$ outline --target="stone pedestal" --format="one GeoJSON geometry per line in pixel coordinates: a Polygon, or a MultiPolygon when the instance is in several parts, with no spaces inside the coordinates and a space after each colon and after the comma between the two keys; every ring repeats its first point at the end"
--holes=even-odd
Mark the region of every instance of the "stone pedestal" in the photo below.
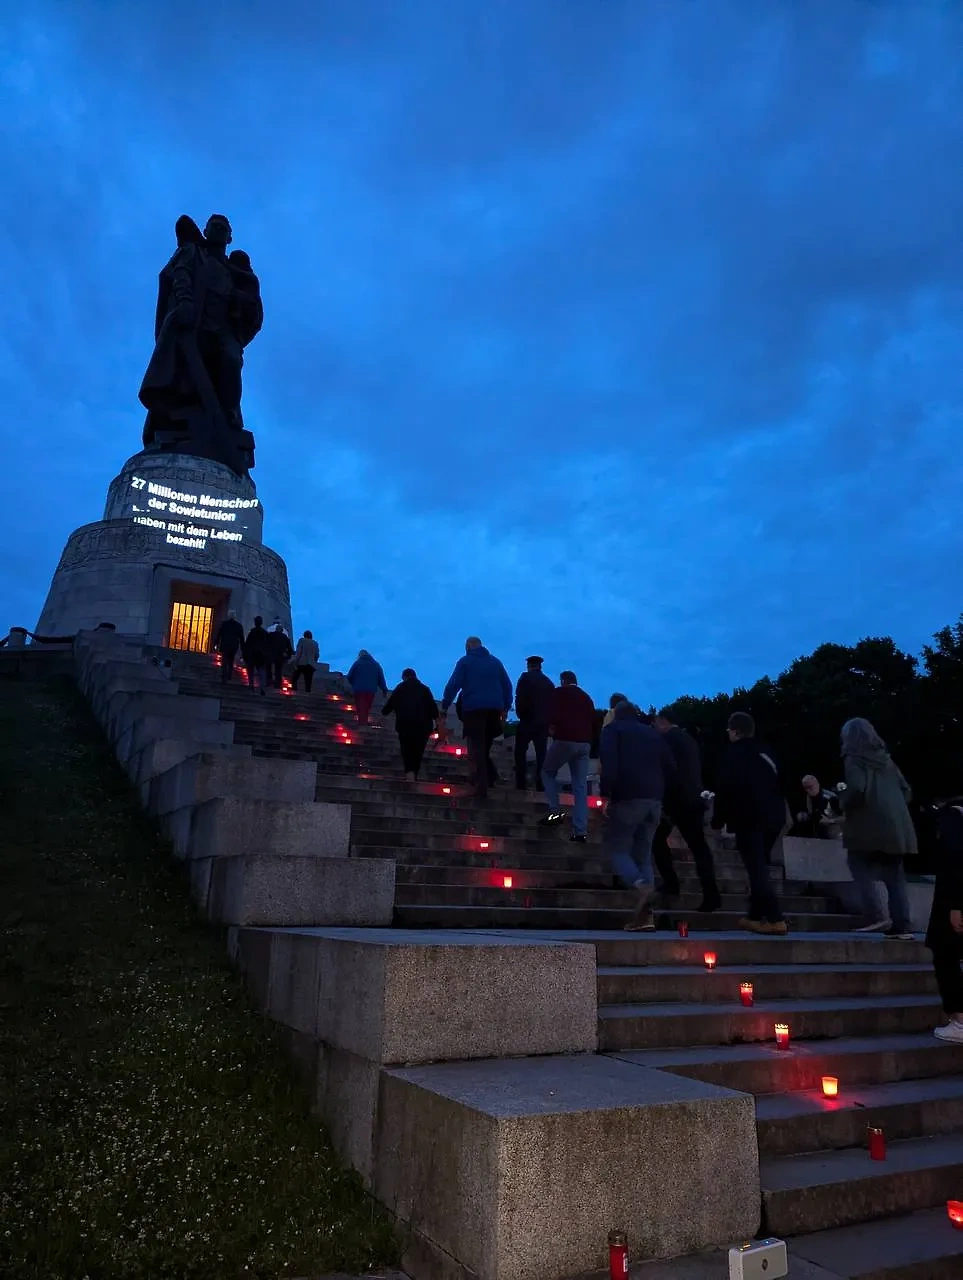
{"type": "Polygon", "coordinates": [[[166,645],[174,600],[212,607],[214,628],[232,608],[247,629],[259,613],[268,626],[279,616],[291,635],[291,612],[286,568],[282,559],[262,544],[263,509],[251,479],[238,477],[225,465],[187,455],[143,452],[130,459],[110,486],[103,519],[76,530],[68,540],[54,576],[36,631],[39,635],[71,635],[106,622],[115,624],[117,633],[151,644],[166,645]]]}

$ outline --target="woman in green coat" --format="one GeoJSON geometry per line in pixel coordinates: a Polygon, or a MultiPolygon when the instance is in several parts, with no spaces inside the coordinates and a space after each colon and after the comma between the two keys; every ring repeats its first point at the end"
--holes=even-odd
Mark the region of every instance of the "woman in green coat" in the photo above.
{"type": "Polygon", "coordinates": [[[845,722],[841,732],[841,746],[846,786],[840,797],[844,820],[843,833],[849,864],[863,913],[870,922],[859,931],[884,931],[887,937],[907,939],[912,937],[909,907],[903,858],[917,852],[916,832],[907,805],[911,793],[908,784],[890,756],[886,746],[868,720],[856,718],[845,722]],[[888,895],[889,919],[879,920],[874,891],[875,881],[884,883],[888,895]]]}

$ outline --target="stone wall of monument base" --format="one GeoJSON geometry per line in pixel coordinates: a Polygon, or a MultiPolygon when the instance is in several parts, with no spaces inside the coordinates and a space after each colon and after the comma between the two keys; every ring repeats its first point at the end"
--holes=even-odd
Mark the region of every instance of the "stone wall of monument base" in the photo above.
{"type": "Polygon", "coordinates": [[[72,635],[105,622],[113,623],[118,633],[152,644],[166,644],[171,582],[186,581],[230,592],[229,606],[247,627],[259,613],[268,624],[279,616],[291,633],[291,613],[285,564],[276,553],[259,544],[209,544],[206,552],[198,553],[166,544],[161,535],[127,521],[104,521],[81,527],[70,537],[52,581],[45,605],[35,629],[38,635],[72,635]]]}

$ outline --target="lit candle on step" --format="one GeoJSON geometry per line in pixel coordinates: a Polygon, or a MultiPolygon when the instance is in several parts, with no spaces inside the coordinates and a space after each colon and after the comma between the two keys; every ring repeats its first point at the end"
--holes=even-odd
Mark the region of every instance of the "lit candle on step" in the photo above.
{"type": "Polygon", "coordinates": [[[460,757],[462,754],[462,749],[460,748],[456,748],[455,753],[456,756],[460,757]]]}
{"type": "Polygon", "coordinates": [[[490,845],[489,841],[481,841],[478,847],[482,850],[486,850],[489,849],[490,845]]]}
{"type": "Polygon", "coordinates": [[[443,786],[442,789],[442,794],[447,795],[451,794],[451,790],[450,786],[443,786]]]}
{"type": "Polygon", "coordinates": [[[704,952],[704,962],[707,969],[711,971],[715,968],[717,961],[716,953],[710,951],[704,952]]]}
{"type": "Polygon", "coordinates": [[[504,875],[502,879],[502,884],[503,888],[507,889],[511,889],[513,886],[513,877],[510,875],[504,875]]]}
{"type": "Polygon", "coordinates": [[[748,1007],[753,1005],[753,984],[749,982],[742,982],[739,991],[742,1005],[748,1007]]]}
{"type": "Polygon", "coordinates": [[[947,1200],[947,1213],[950,1221],[956,1229],[963,1230],[963,1201],[955,1200],[947,1200]]]}
{"type": "Polygon", "coordinates": [[[790,1034],[788,1024],[778,1023],[774,1027],[774,1031],[777,1047],[781,1049],[788,1049],[790,1034]]]}
{"type": "Polygon", "coordinates": [[[688,925],[686,921],[680,921],[677,926],[678,930],[678,934],[680,938],[688,938],[688,925]]]}
{"type": "Polygon", "coordinates": [[[828,1098],[834,1098],[838,1096],[839,1083],[837,1078],[830,1076],[822,1076],[821,1081],[823,1095],[828,1098]]]}
{"type": "Polygon", "coordinates": [[[297,721],[304,722],[310,719],[309,715],[304,713],[299,713],[294,716],[294,719],[297,721]]]}
{"type": "Polygon", "coordinates": [[[874,1127],[868,1127],[868,1140],[869,1152],[872,1159],[878,1161],[882,1161],[886,1159],[886,1149],[884,1132],[882,1128],[874,1127]]]}

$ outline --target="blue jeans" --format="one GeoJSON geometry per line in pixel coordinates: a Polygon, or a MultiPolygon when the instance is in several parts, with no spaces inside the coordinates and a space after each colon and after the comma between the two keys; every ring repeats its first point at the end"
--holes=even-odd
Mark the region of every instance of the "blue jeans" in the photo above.
{"type": "Polygon", "coordinates": [[[909,932],[911,924],[905,874],[902,857],[862,851],[850,850],[848,854],[849,868],[852,874],[862,913],[871,921],[878,919],[878,908],[874,892],[874,882],[881,881],[887,889],[889,915],[897,932],[909,932]]]}
{"type": "Polygon", "coordinates": [[[563,765],[568,764],[570,770],[573,795],[573,806],[572,825],[574,834],[587,834],[588,819],[587,784],[590,750],[590,743],[554,741],[548,747],[542,772],[542,779],[550,811],[559,812],[560,806],[557,773],[563,765]]]}
{"type": "Polygon", "coordinates": [[[604,843],[615,874],[627,887],[654,886],[654,877],[652,849],[654,835],[660,822],[662,802],[645,798],[610,802],[607,812],[604,843]]]}

